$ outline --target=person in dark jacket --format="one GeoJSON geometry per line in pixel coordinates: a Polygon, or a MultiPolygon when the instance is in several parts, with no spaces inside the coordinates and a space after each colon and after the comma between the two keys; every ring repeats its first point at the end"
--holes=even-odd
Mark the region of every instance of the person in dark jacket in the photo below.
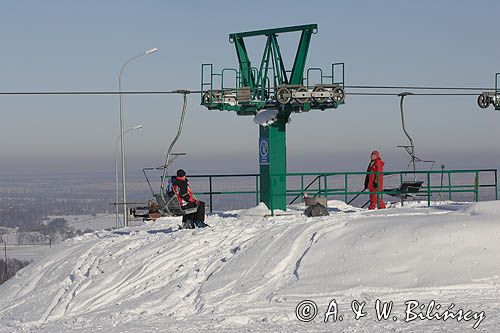
{"type": "Polygon", "coordinates": [[[193,229],[195,226],[200,227],[206,227],[205,220],[205,203],[196,199],[193,192],[190,187],[188,181],[186,177],[186,173],[183,169],[179,169],[176,173],[176,178],[172,184],[172,188],[174,192],[177,196],[177,199],[182,209],[187,209],[197,207],[197,211],[191,214],[183,215],[183,223],[182,228],[188,228],[193,229]]]}
{"type": "MultiPolygon", "coordinates": [[[[371,192],[383,191],[383,168],[385,163],[381,160],[380,153],[376,150],[371,153],[371,161],[368,166],[367,172],[380,172],[380,174],[367,174],[365,178],[365,189],[367,189],[371,192]]],[[[380,196],[380,200],[378,200],[378,194],[374,193],[370,193],[370,204],[368,209],[372,210],[376,208],[378,202],[378,208],[382,209],[386,208],[385,204],[380,196]]]]}

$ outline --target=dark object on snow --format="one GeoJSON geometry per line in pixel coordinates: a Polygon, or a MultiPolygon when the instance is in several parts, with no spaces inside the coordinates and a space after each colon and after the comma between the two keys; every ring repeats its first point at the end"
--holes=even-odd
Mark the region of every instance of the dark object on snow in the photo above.
{"type": "Polygon", "coordinates": [[[201,228],[210,227],[209,225],[204,222],[200,221],[185,220],[187,221],[183,221],[181,225],[178,226],[180,230],[181,229],[190,229],[201,228]]]}
{"type": "Polygon", "coordinates": [[[304,216],[305,214],[308,218],[309,217],[328,216],[329,214],[328,210],[326,207],[319,203],[318,203],[308,206],[304,212],[304,216]]]}
{"type": "Polygon", "coordinates": [[[195,221],[194,224],[196,227],[201,228],[209,227],[209,225],[204,222],[200,221],[195,221]]]}
{"type": "Polygon", "coordinates": [[[129,213],[136,218],[139,217],[143,218],[144,221],[155,220],[161,217],[162,216],[161,211],[161,210],[165,203],[157,198],[154,198],[157,200],[149,200],[147,206],[141,207],[130,208],[129,213]],[[164,203],[162,207],[157,203],[161,202],[164,203]]]}
{"type": "Polygon", "coordinates": [[[327,198],[325,197],[313,197],[305,196],[303,197],[304,203],[307,207],[317,204],[320,204],[324,206],[325,207],[327,207],[327,198]]]}

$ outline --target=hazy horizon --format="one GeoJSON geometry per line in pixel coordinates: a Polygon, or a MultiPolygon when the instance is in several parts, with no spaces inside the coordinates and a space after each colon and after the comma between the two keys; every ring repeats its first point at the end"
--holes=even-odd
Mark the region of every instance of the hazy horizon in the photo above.
{"type": "MultiPolygon", "coordinates": [[[[227,37],[233,32],[310,23],[318,23],[318,32],[312,38],[306,66],[328,68],[332,62],[345,62],[346,85],[405,85],[493,87],[494,73],[500,71],[500,44],[492,42],[489,32],[497,31],[498,23],[493,19],[485,19],[479,8],[488,8],[488,12],[500,12],[500,2],[491,0],[468,2],[444,1],[402,1],[296,2],[292,7],[288,1],[218,2],[167,2],[154,0],[137,2],[100,1],[70,2],[57,0],[49,2],[28,1],[4,3],[0,16],[0,34],[5,52],[0,55],[0,91],[118,91],[118,71],[128,59],[152,47],[159,47],[159,52],[136,60],[126,68],[123,78],[124,90],[146,90],[199,89],[201,63],[213,63],[216,71],[237,65],[237,56],[227,37]],[[259,15],[240,15],[260,8],[259,15]]],[[[118,96],[4,96],[0,96],[0,173],[59,173],[67,169],[91,172],[113,172],[115,143],[118,135],[118,96]]],[[[359,96],[347,95],[346,104],[335,110],[294,114],[287,130],[288,162],[289,171],[338,170],[365,170],[368,153],[374,148],[381,151],[390,170],[406,168],[408,157],[397,145],[408,143],[401,129],[398,96],[359,96]]],[[[417,156],[454,168],[495,168],[500,166],[497,144],[500,140],[500,114],[491,107],[486,110],[478,109],[475,96],[408,96],[405,103],[407,126],[415,142],[417,156]]],[[[197,172],[256,172],[258,168],[257,152],[258,130],[251,117],[239,117],[233,112],[209,111],[200,106],[200,94],[191,94],[189,100],[184,131],[175,149],[189,154],[177,163],[197,172]]],[[[128,133],[125,138],[128,174],[139,174],[142,167],[162,165],[167,148],[175,134],[182,104],[181,95],[126,95],[124,107],[125,126],[145,125],[141,130],[128,133]]],[[[289,67],[299,38],[296,34],[280,34],[279,39],[285,62],[289,67]]],[[[263,38],[251,38],[247,45],[252,61],[258,63],[264,42],[263,38]]]]}
{"type": "MultiPolygon", "coordinates": [[[[32,174],[36,175],[79,174],[114,174],[114,163],[113,156],[99,155],[50,155],[42,157],[34,156],[4,156],[1,161],[0,176],[32,174]]],[[[296,153],[289,151],[287,165],[289,172],[365,171],[369,158],[370,149],[363,153],[327,152],[296,153]]],[[[194,154],[184,156],[175,161],[170,168],[170,173],[179,168],[184,168],[194,174],[219,173],[258,173],[258,161],[257,152],[253,154],[230,154],[222,155],[212,154],[208,155],[194,154]]],[[[471,152],[451,151],[444,152],[432,151],[420,151],[421,158],[435,161],[434,170],[439,170],[443,163],[447,169],[500,169],[500,155],[481,151],[471,152]]],[[[126,161],[127,175],[142,177],[142,169],[148,167],[158,167],[163,164],[164,156],[160,154],[156,156],[150,155],[128,155],[126,161]]],[[[401,148],[395,148],[391,150],[381,150],[382,156],[386,163],[386,170],[406,170],[410,159],[401,148]]],[[[427,170],[431,169],[431,163],[420,163],[416,166],[421,170],[427,170]]]]}

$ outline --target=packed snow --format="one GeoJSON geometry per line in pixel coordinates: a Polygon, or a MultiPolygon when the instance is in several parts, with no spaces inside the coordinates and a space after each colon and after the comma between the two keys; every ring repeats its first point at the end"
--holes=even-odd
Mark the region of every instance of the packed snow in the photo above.
{"type": "Polygon", "coordinates": [[[180,218],[165,218],[136,227],[90,233],[61,243],[48,250],[44,256],[22,270],[13,278],[0,286],[0,332],[27,331],[61,332],[65,331],[88,332],[104,329],[108,332],[192,331],[199,332],[267,331],[272,332],[320,331],[367,332],[408,331],[435,332],[496,331],[500,321],[500,200],[470,204],[447,202],[433,203],[431,207],[418,203],[383,210],[371,211],[350,206],[338,201],[328,201],[330,216],[311,218],[303,216],[304,205],[293,206],[272,216],[265,206],[208,215],[209,228],[177,231],[180,218]],[[387,319],[377,320],[376,303],[391,301],[394,307],[387,319]],[[439,316],[446,311],[457,316],[446,321],[439,316]],[[328,307],[339,310],[334,314],[325,318],[328,307]],[[367,314],[356,320],[356,310],[367,314]],[[416,318],[418,310],[425,319],[416,318]]]}

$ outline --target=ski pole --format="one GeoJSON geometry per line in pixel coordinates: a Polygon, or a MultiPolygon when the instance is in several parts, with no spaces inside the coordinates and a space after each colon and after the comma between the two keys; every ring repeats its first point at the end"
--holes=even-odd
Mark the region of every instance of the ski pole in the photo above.
{"type": "Polygon", "coordinates": [[[362,193],[359,193],[350,200],[347,204],[351,204],[351,202],[352,202],[362,194],[366,189],[365,187],[361,192],[362,193]]]}

